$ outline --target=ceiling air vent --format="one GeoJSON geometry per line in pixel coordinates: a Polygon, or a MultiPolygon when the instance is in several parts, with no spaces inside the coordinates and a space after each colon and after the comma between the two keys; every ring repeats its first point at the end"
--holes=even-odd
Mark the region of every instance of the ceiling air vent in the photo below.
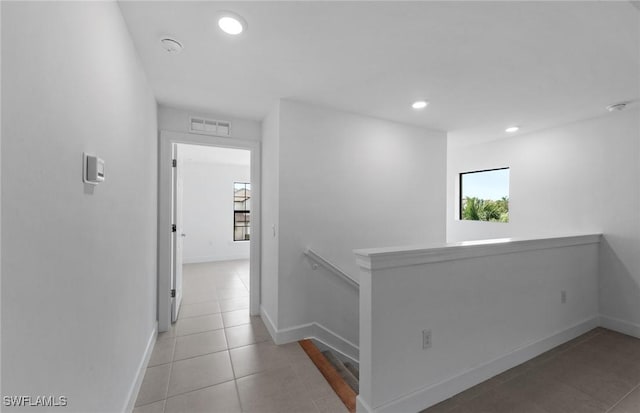
{"type": "Polygon", "coordinates": [[[231,123],[228,121],[209,119],[194,117],[190,117],[190,124],[189,129],[191,133],[211,135],[230,137],[231,135],[231,123]]]}

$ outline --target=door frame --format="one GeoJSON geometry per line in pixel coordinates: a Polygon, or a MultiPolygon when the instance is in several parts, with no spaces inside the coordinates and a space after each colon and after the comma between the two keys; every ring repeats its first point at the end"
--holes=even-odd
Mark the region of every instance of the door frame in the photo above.
{"type": "Polygon", "coordinates": [[[251,140],[210,136],[167,131],[161,130],[159,134],[159,144],[158,167],[159,171],[158,204],[158,249],[157,312],[158,332],[168,331],[171,324],[171,299],[170,295],[171,283],[171,236],[172,215],[171,211],[172,201],[172,144],[187,144],[250,150],[252,198],[250,250],[250,315],[260,315],[260,297],[261,219],[261,149],[260,142],[251,140]]]}

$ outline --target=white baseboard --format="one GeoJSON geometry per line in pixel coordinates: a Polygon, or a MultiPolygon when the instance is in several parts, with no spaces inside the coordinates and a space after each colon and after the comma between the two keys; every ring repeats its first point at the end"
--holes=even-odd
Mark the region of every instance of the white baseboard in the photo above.
{"type": "Polygon", "coordinates": [[[202,263],[209,262],[226,261],[246,259],[250,259],[249,254],[247,253],[243,253],[241,254],[235,254],[225,255],[211,256],[189,257],[183,257],[183,263],[185,264],[202,263]]]}
{"type": "Polygon", "coordinates": [[[359,363],[359,347],[353,343],[349,341],[337,334],[336,334],[329,329],[318,323],[313,323],[313,333],[309,338],[315,339],[340,354],[356,363],[359,363]]]}
{"type": "Polygon", "coordinates": [[[368,406],[362,399],[359,395],[356,398],[356,413],[372,413],[373,409],[368,406]]]}
{"type": "Polygon", "coordinates": [[[277,327],[262,305],[260,307],[260,314],[261,318],[271,337],[274,342],[276,342],[277,332],[277,327]]]}
{"type": "Polygon", "coordinates": [[[139,364],[137,373],[134,381],[130,389],[125,406],[123,411],[126,413],[131,413],[134,409],[136,400],[149,362],[154,348],[157,336],[157,322],[151,333],[144,353],[140,363],[139,364]]]}
{"type": "Polygon", "coordinates": [[[640,325],[634,323],[619,319],[602,315],[600,317],[600,326],[617,332],[638,338],[640,338],[640,325]]]}
{"type": "Polygon", "coordinates": [[[365,401],[359,400],[357,413],[382,413],[416,412],[436,404],[492,377],[529,360],[561,344],[579,336],[600,325],[600,317],[594,316],[545,338],[523,346],[511,352],[466,371],[436,384],[420,389],[376,408],[368,407],[365,401]]]}
{"type": "Polygon", "coordinates": [[[349,341],[322,325],[315,322],[283,329],[278,329],[273,321],[262,306],[260,314],[274,342],[279,345],[297,341],[308,338],[317,340],[344,356],[358,363],[359,355],[359,348],[353,343],[349,341]]]}

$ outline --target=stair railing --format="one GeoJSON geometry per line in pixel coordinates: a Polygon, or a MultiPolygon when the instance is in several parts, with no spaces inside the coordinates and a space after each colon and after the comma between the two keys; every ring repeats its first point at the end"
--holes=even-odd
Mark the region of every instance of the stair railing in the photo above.
{"type": "Polygon", "coordinates": [[[354,288],[359,289],[359,283],[345,272],[337,266],[333,264],[310,248],[307,248],[304,253],[312,262],[312,267],[315,271],[318,265],[323,267],[344,280],[346,282],[354,288]]]}

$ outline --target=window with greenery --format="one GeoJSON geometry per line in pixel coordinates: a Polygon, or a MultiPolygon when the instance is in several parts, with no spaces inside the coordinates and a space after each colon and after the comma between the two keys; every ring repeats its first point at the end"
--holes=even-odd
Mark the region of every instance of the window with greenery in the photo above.
{"type": "Polygon", "coordinates": [[[242,183],[234,182],[234,241],[246,241],[250,239],[250,211],[251,189],[251,183],[242,183]]]}
{"type": "Polygon", "coordinates": [[[489,170],[460,173],[460,220],[466,220],[484,221],[495,222],[509,222],[509,167],[489,170]]]}

